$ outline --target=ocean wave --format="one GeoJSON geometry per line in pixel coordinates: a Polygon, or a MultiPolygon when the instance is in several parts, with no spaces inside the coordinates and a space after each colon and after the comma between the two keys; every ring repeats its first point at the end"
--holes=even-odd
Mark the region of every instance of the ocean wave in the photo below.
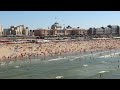
{"type": "Polygon", "coordinates": [[[62,59],[66,59],[66,57],[62,58],[59,58],[47,60],[48,61],[57,61],[62,59]]]}
{"type": "Polygon", "coordinates": [[[7,63],[3,62],[0,64],[2,66],[3,66],[7,63]]]}
{"type": "Polygon", "coordinates": [[[117,53],[113,53],[106,55],[101,56],[98,58],[107,58],[113,56],[120,54],[120,52],[115,52],[117,53]]]}
{"type": "Polygon", "coordinates": [[[57,76],[56,79],[60,79],[64,77],[62,76],[57,76]]]}
{"type": "Polygon", "coordinates": [[[15,66],[15,68],[19,68],[21,66],[15,66]]]}
{"type": "Polygon", "coordinates": [[[89,65],[85,64],[82,66],[86,67],[89,65]]]}
{"type": "Polygon", "coordinates": [[[108,72],[110,71],[101,71],[97,73],[103,73],[108,72]]]}

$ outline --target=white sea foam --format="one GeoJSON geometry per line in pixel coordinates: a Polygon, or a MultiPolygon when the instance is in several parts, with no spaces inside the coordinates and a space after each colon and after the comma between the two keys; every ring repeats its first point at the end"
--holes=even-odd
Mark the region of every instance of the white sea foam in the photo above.
{"type": "Polygon", "coordinates": [[[63,76],[57,76],[56,79],[64,78],[63,77],[63,76]]]}
{"type": "Polygon", "coordinates": [[[120,54],[120,52],[115,52],[117,53],[113,53],[106,55],[101,56],[98,58],[106,58],[116,55],[120,54]]]}
{"type": "Polygon", "coordinates": [[[100,58],[104,58],[111,57],[111,55],[105,55],[103,56],[98,57],[100,58]]]}
{"type": "Polygon", "coordinates": [[[103,73],[108,72],[110,71],[101,71],[98,73],[103,73]]]}
{"type": "Polygon", "coordinates": [[[101,63],[108,63],[106,61],[102,61],[101,63]]]}
{"type": "Polygon", "coordinates": [[[77,57],[75,57],[72,59],[69,60],[72,61],[76,59],[81,58],[81,56],[77,57]]]}
{"type": "Polygon", "coordinates": [[[5,62],[3,62],[2,61],[1,66],[4,66],[5,64],[5,62]]]}
{"type": "Polygon", "coordinates": [[[15,68],[19,68],[21,66],[15,66],[15,68]]]}
{"type": "Polygon", "coordinates": [[[83,66],[87,67],[89,65],[84,64],[83,66]]]}
{"type": "MultiPolygon", "coordinates": [[[[69,60],[72,61],[78,58],[81,58],[87,56],[96,55],[102,53],[100,52],[92,54],[83,55],[76,57],[78,56],[69,56],[69,57],[73,57],[74,58],[69,60]]],[[[69,58],[67,57],[63,57],[65,58],[59,58],[47,60],[48,61],[58,61],[59,60],[69,58]]]]}
{"type": "Polygon", "coordinates": [[[103,52],[99,52],[91,54],[83,55],[81,57],[89,56],[96,55],[102,53],[107,52],[109,51],[105,51],[103,52]]]}
{"type": "Polygon", "coordinates": [[[54,59],[47,60],[50,61],[55,61],[63,59],[66,59],[64,58],[58,58],[54,59]]]}

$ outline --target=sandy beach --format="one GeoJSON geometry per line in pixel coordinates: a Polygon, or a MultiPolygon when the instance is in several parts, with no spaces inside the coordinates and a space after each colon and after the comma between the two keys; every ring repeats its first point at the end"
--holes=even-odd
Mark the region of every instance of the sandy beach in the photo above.
{"type": "Polygon", "coordinates": [[[106,40],[97,40],[81,41],[68,41],[60,42],[62,41],[56,42],[52,42],[52,41],[45,43],[37,43],[39,44],[33,43],[16,44],[4,44],[0,45],[0,59],[1,61],[8,60],[12,60],[15,59],[13,60],[21,59],[22,61],[22,58],[27,57],[29,58],[39,56],[48,56],[61,55],[67,53],[78,53],[76,52],[80,53],[85,52],[83,53],[87,52],[102,51],[114,49],[120,49],[120,40],[117,40],[110,39],[106,40]]]}

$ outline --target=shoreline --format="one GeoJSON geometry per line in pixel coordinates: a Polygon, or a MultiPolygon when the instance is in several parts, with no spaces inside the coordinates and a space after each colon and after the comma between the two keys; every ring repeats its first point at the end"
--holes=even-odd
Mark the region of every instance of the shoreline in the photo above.
{"type": "MultiPolygon", "coordinates": [[[[66,62],[67,61],[68,63],[68,61],[72,61],[76,60],[77,58],[81,58],[81,60],[82,60],[86,59],[83,57],[89,56],[89,57],[93,56],[93,57],[90,59],[93,60],[92,58],[94,58],[94,56],[95,55],[97,55],[98,59],[100,57],[98,57],[101,52],[102,54],[103,59],[105,55],[104,52],[110,52],[108,49],[108,51],[104,51],[100,52],[102,51],[97,52],[93,52],[93,54],[92,56],[90,52],[86,53],[79,54],[81,53],[73,54],[69,54],[62,56],[54,56],[50,57],[52,56],[42,57],[43,58],[39,57],[38,58],[36,57],[32,57],[30,62],[30,60],[27,59],[29,58],[25,59],[25,58],[21,60],[18,60],[20,59],[13,61],[15,60],[7,61],[1,61],[0,63],[0,67],[3,68],[11,67],[11,66],[15,68],[19,68],[19,67],[23,68],[25,66],[29,67],[30,65],[39,64],[40,63],[41,64],[45,64],[47,62],[58,61],[62,60],[62,62],[64,58],[66,62]],[[73,57],[75,59],[73,60],[72,59],[73,57]],[[68,60],[69,58],[72,60],[68,60]],[[67,57],[68,59],[66,59],[67,57]]],[[[116,53],[118,53],[118,51],[120,55],[120,50],[119,49],[116,53]]],[[[114,53],[114,49],[111,53],[112,55],[114,53]]],[[[118,54],[114,54],[116,55],[118,54]]]]}
{"type": "MultiPolygon", "coordinates": [[[[1,45],[0,48],[3,48],[1,49],[6,50],[5,56],[1,58],[0,62],[16,61],[20,60],[21,61],[27,59],[25,60],[29,60],[33,58],[43,58],[44,61],[44,58],[51,57],[56,57],[60,56],[60,57],[64,56],[77,55],[75,54],[83,55],[81,54],[91,53],[91,54],[96,52],[100,52],[100,51],[102,52],[112,50],[120,50],[119,43],[120,45],[120,40],[94,40],[95,41],[92,40],[88,41],[73,41],[59,42],[61,41],[57,42],[51,42],[39,44],[32,43],[34,44],[29,43],[21,44],[8,44],[4,46],[5,45],[1,45]],[[99,46],[102,42],[104,44],[100,46],[99,46]],[[113,43],[116,42],[117,42],[117,44],[113,43]],[[7,50],[9,51],[7,54],[7,50]],[[97,41],[97,43],[95,42],[97,41]],[[90,44],[92,45],[89,45],[90,44]],[[105,48],[106,47],[108,48],[105,48]]],[[[2,52],[1,53],[2,55],[2,52]]]]}

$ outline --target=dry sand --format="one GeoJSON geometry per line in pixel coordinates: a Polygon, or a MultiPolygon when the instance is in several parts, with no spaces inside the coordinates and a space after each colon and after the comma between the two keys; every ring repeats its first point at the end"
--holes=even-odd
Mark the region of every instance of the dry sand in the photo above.
{"type": "Polygon", "coordinates": [[[20,58],[27,57],[38,56],[36,55],[41,56],[55,55],[67,53],[85,52],[101,51],[113,49],[120,49],[120,40],[91,40],[89,41],[74,41],[58,42],[53,42],[38,44],[29,43],[28,45],[28,43],[24,44],[12,44],[4,45],[0,45],[0,60],[3,60],[15,58],[20,58]]]}

